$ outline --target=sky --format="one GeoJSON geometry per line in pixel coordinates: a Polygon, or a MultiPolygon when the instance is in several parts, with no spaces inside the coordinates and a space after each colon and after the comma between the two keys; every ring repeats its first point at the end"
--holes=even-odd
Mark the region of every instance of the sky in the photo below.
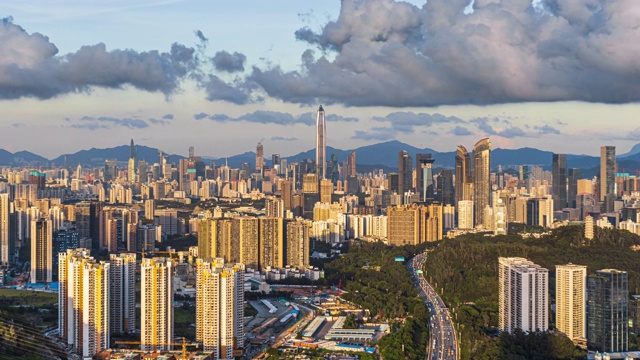
{"type": "Polygon", "coordinates": [[[601,145],[616,145],[618,155],[640,142],[640,9],[635,0],[418,0],[407,2],[384,0],[201,0],[91,0],[34,0],[0,2],[0,147],[12,152],[27,150],[49,158],[94,147],[104,148],[127,144],[131,141],[185,156],[192,145],[199,156],[224,157],[253,150],[261,140],[266,154],[292,155],[313,148],[315,112],[321,103],[327,114],[327,145],[344,150],[395,139],[417,147],[452,152],[459,143],[471,148],[476,141],[489,136],[494,148],[532,147],[562,153],[598,155],[601,145]]]}

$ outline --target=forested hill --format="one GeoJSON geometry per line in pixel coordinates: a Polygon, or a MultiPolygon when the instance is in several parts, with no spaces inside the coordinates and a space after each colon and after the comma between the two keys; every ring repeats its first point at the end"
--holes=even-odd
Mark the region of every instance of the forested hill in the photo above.
{"type": "MultiPolygon", "coordinates": [[[[494,337],[498,323],[498,257],[524,257],[550,270],[549,304],[555,303],[555,265],[571,263],[586,265],[590,274],[605,267],[628,271],[630,293],[637,293],[640,289],[640,253],[632,250],[631,245],[640,245],[640,237],[625,230],[595,228],[595,240],[589,241],[583,238],[583,226],[568,226],[553,230],[551,234],[538,239],[524,239],[517,235],[486,237],[479,235],[466,235],[450,240],[445,240],[428,257],[425,269],[427,279],[434,283],[446,302],[454,312],[461,327],[462,359],[497,359],[519,357],[524,358],[567,359],[584,357],[583,352],[575,350],[568,338],[558,334],[547,334],[510,336],[504,333],[501,337],[494,337]]],[[[549,324],[554,328],[555,314],[550,312],[549,324]]]]}

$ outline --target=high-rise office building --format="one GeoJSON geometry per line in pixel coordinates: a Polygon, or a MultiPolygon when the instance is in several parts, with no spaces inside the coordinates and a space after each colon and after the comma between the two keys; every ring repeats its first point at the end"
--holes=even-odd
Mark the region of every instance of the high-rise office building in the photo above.
{"type": "Polygon", "coordinates": [[[352,151],[348,157],[347,160],[346,172],[344,178],[346,179],[350,177],[351,176],[355,176],[357,175],[356,164],[356,152],[352,151]]]}
{"type": "Polygon", "coordinates": [[[105,159],[104,174],[104,181],[107,182],[115,180],[117,177],[118,172],[117,169],[117,160],[107,159],[106,161],[105,159]]]}
{"type": "Polygon", "coordinates": [[[141,265],[141,350],[150,350],[163,351],[168,350],[172,347],[166,344],[173,342],[174,323],[172,281],[173,271],[172,261],[168,258],[156,257],[143,259],[141,265]]]}
{"type": "Polygon", "coordinates": [[[601,146],[600,169],[600,174],[599,201],[605,202],[603,207],[605,212],[609,212],[613,211],[613,204],[616,194],[615,187],[616,163],[615,146],[601,146]]]}
{"type": "Polygon", "coordinates": [[[297,219],[295,220],[285,222],[286,232],[286,265],[288,266],[300,268],[307,268],[310,264],[309,258],[310,252],[310,245],[311,222],[306,220],[297,219]]]}
{"type": "Polygon", "coordinates": [[[100,351],[108,349],[110,345],[109,308],[110,264],[106,262],[97,262],[94,258],[90,257],[88,249],[78,248],[59,253],[59,302],[58,306],[59,318],[59,334],[67,344],[72,346],[75,352],[85,358],[91,358],[100,351]]]}
{"type": "Polygon", "coordinates": [[[567,161],[566,154],[552,154],[552,184],[554,204],[554,211],[560,211],[567,207],[567,161]]]}
{"type": "Polygon", "coordinates": [[[316,125],[316,173],[320,179],[326,179],[326,133],[325,116],[325,112],[321,104],[317,112],[316,125]]]}
{"type": "Polygon", "coordinates": [[[470,155],[464,146],[460,145],[457,148],[455,163],[455,203],[457,204],[463,200],[472,200],[472,195],[471,188],[472,184],[470,155]]]}
{"type": "Polygon", "coordinates": [[[484,224],[484,211],[487,206],[490,205],[491,183],[491,164],[490,160],[491,156],[491,143],[488,138],[484,138],[476,143],[473,150],[473,199],[475,208],[474,212],[476,224],[484,224]]]}
{"type": "Polygon", "coordinates": [[[627,272],[613,269],[597,270],[595,275],[587,276],[587,307],[588,311],[587,320],[588,327],[587,331],[588,349],[603,352],[622,352],[628,350],[628,276],[627,272]]]}
{"type": "Polygon", "coordinates": [[[130,333],[135,330],[135,314],[136,306],[135,291],[136,269],[136,257],[135,253],[122,253],[120,254],[110,254],[110,327],[111,333],[121,334],[130,333]]]}
{"type": "Polygon", "coordinates": [[[320,180],[320,197],[319,199],[321,203],[331,203],[331,196],[333,192],[333,183],[328,179],[324,179],[320,180]]]}
{"type": "Polygon", "coordinates": [[[427,202],[427,199],[434,199],[433,176],[432,168],[435,160],[433,159],[431,154],[416,154],[416,182],[417,192],[419,196],[420,202],[427,202]]]}
{"type": "Polygon", "coordinates": [[[437,181],[437,193],[436,200],[443,205],[455,205],[455,197],[453,175],[453,171],[449,169],[445,169],[440,172],[436,177],[437,181]]]}
{"type": "Polygon", "coordinates": [[[214,359],[230,360],[234,359],[234,350],[243,348],[244,330],[243,326],[244,316],[244,264],[224,264],[224,259],[217,258],[215,259],[196,259],[197,270],[196,287],[196,340],[202,342],[204,351],[212,352],[214,359]]]}
{"type": "Polygon", "coordinates": [[[404,196],[404,193],[412,189],[412,172],[413,174],[412,158],[405,149],[398,154],[398,193],[400,196],[404,196]]]}
{"type": "Polygon", "coordinates": [[[415,204],[404,205],[389,207],[387,211],[388,244],[396,246],[411,245],[416,245],[425,242],[437,241],[442,239],[443,225],[442,205],[438,204],[433,204],[426,206],[422,206],[415,204]]]}
{"type": "Polygon", "coordinates": [[[568,171],[568,186],[567,197],[568,207],[572,208],[576,208],[576,199],[578,192],[578,181],[581,177],[581,169],[575,168],[570,168],[568,171]]]}
{"type": "Polygon", "coordinates": [[[128,183],[132,183],[136,182],[136,154],[135,147],[133,139],[131,139],[130,150],[130,156],[128,160],[127,175],[127,180],[130,182],[128,183]]]}
{"type": "Polygon", "coordinates": [[[53,281],[53,237],[52,222],[44,218],[31,220],[31,259],[30,264],[31,268],[30,275],[30,283],[49,283],[53,281]]]}
{"type": "Polygon", "coordinates": [[[524,258],[515,258],[499,257],[499,327],[501,331],[512,333],[516,328],[525,332],[548,331],[548,270],[524,258]]]}
{"type": "Polygon", "coordinates": [[[257,143],[256,152],[256,167],[255,165],[256,172],[261,174],[264,166],[264,151],[262,142],[257,143]]]}
{"type": "Polygon", "coordinates": [[[586,339],[586,290],[587,270],[586,266],[571,264],[556,266],[556,328],[565,334],[574,342],[584,342],[586,339]]]}

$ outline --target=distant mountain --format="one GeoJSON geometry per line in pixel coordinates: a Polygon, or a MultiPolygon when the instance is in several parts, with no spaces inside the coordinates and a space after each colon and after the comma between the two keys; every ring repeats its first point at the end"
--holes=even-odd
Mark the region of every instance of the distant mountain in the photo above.
{"type": "Polygon", "coordinates": [[[629,157],[635,155],[640,154],[640,144],[637,144],[632,147],[629,152],[622,154],[620,154],[616,157],[622,157],[620,158],[629,157]]]}
{"type": "Polygon", "coordinates": [[[32,153],[28,151],[19,151],[15,153],[0,149],[0,165],[19,166],[48,166],[49,160],[41,156],[32,153]]]}
{"type": "MultiPolygon", "coordinates": [[[[416,153],[430,153],[435,160],[434,168],[455,168],[455,151],[445,152],[439,152],[429,148],[422,149],[394,140],[346,150],[327,147],[327,152],[329,159],[335,153],[340,163],[344,162],[352,151],[356,151],[356,161],[359,171],[371,171],[375,169],[383,169],[387,171],[397,171],[398,153],[403,150],[408,151],[415,165],[416,153]]],[[[72,154],[66,154],[50,160],[27,151],[22,151],[14,153],[0,149],[0,165],[21,166],[46,166],[50,163],[60,166],[66,163],[70,167],[74,167],[78,164],[93,166],[103,166],[106,159],[115,159],[123,165],[128,161],[130,151],[128,144],[111,148],[83,150],[72,154]]],[[[536,165],[551,170],[552,152],[533,148],[505,149],[492,149],[491,160],[492,169],[496,169],[500,164],[506,169],[518,165],[536,165]]],[[[583,177],[590,177],[599,174],[599,157],[584,155],[567,154],[567,168],[581,168],[583,177]]],[[[255,152],[246,152],[224,158],[218,158],[206,156],[202,157],[205,163],[220,165],[228,163],[230,167],[239,168],[245,162],[255,166],[255,152]]],[[[619,171],[633,173],[640,170],[640,143],[629,152],[617,157],[619,171]]],[[[158,149],[142,145],[136,145],[138,158],[150,164],[158,162],[158,149]]],[[[281,154],[281,159],[286,159],[289,163],[302,161],[306,159],[315,159],[315,148],[292,155],[281,154]]],[[[172,163],[176,164],[184,157],[177,155],[166,154],[172,163]]],[[[265,163],[271,166],[271,153],[265,156],[265,163]]],[[[473,149],[469,148],[470,154],[473,149]]]]}
{"type": "MultiPolygon", "coordinates": [[[[104,165],[104,161],[108,159],[114,159],[120,162],[126,163],[130,156],[130,145],[123,145],[112,148],[100,149],[93,148],[88,150],[84,150],[71,154],[64,154],[50,161],[59,166],[64,165],[66,156],[66,164],[71,167],[75,167],[79,164],[83,165],[96,166],[104,165]]],[[[143,160],[150,164],[159,163],[159,150],[154,148],[149,147],[142,145],[136,145],[137,156],[139,160],[143,160]]],[[[169,162],[178,163],[180,159],[185,157],[176,155],[164,154],[168,156],[169,162]]]]}

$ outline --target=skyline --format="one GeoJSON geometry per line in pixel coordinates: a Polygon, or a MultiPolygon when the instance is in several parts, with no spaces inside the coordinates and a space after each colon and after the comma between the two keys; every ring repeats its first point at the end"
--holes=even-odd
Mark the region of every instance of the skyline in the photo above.
{"type": "Polygon", "coordinates": [[[555,5],[540,0],[503,4],[487,1],[469,1],[396,3],[391,1],[299,2],[282,0],[275,5],[257,1],[219,2],[146,1],[132,6],[123,1],[84,3],[70,0],[59,3],[2,4],[0,10],[0,36],[7,48],[0,52],[0,101],[3,105],[0,127],[5,139],[3,148],[12,152],[27,150],[49,158],[91,147],[108,148],[131,140],[175,154],[184,154],[193,145],[201,155],[223,157],[252,150],[262,137],[268,153],[293,154],[313,148],[315,111],[321,103],[326,110],[327,146],[345,150],[394,139],[422,148],[455,152],[452,142],[469,146],[484,137],[490,137],[494,148],[534,147],[559,153],[597,155],[600,145],[615,145],[619,154],[627,152],[640,139],[640,130],[635,123],[640,106],[636,103],[634,79],[639,77],[633,65],[640,52],[628,39],[639,31],[633,28],[636,13],[630,1],[612,1],[590,7],[570,1],[555,5]]]}

